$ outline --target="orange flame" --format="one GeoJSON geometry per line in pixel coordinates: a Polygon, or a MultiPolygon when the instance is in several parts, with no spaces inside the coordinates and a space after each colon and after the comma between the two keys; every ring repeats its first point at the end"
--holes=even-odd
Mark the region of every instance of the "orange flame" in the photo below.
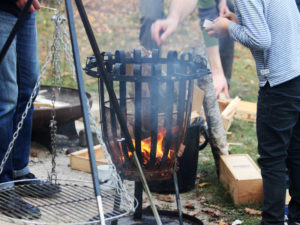
{"type": "MultiPolygon", "coordinates": [[[[156,156],[156,164],[160,162],[163,156],[165,150],[164,145],[164,139],[166,135],[166,129],[164,128],[160,128],[157,137],[156,156]]],[[[141,151],[144,165],[148,163],[150,159],[151,147],[151,137],[149,137],[141,141],[141,151]]],[[[174,152],[171,148],[170,151],[168,153],[168,159],[171,159],[174,154],[173,155],[174,152]]],[[[135,148],[135,141],[133,138],[133,144],[135,148]]],[[[132,155],[132,154],[130,151],[129,154],[130,158],[132,155]]]]}

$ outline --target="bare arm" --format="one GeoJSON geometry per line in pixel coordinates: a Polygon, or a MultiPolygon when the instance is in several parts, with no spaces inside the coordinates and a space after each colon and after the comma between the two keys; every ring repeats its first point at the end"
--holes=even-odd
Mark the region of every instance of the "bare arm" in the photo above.
{"type": "Polygon", "coordinates": [[[220,0],[218,6],[219,12],[219,16],[224,16],[226,14],[230,12],[230,11],[227,5],[226,0],[220,0]]]}
{"type": "Polygon", "coordinates": [[[158,20],[153,24],[151,29],[152,35],[152,39],[159,45],[164,44],[169,36],[176,31],[177,28],[180,22],[181,22],[195,9],[197,2],[197,0],[172,0],[170,7],[170,11],[168,16],[167,18],[162,20],[158,20]]]}
{"type": "Polygon", "coordinates": [[[177,20],[178,22],[179,23],[183,21],[195,8],[197,3],[197,0],[172,0],[170,7],[170,11],[168,17],[169,18],[173,18],[177,20]]]}
{"type": "Polygon", "coordinates": [[[226,79],[224,75],[219,52],[219,47],[217,44],[216,46],[212,46],[207,48],[207,55],[208,59],[211,69],[213,81],[214,86],[217,98],[222,92],[223,92],[227,98],[230,98],[228,90],[228,87],[226,79]]]}

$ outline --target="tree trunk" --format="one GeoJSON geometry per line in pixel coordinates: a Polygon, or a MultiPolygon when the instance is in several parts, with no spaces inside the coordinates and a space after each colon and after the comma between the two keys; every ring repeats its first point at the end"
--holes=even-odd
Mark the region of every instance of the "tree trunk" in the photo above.
{"type": "Polygon", "coordinates": [[[229,148],[227,142],[226,132],[224,128],[217,99],[214,88],[213,83],[212,77],[209,75],[198,80],[198,84],[199,88],[203,90],[205,93],[203,104],[204,111],[208,127],[209,141],[212,151],[214,158],[218,176],[219,176],[219,168],[220,154],[225,154],[225,155],[229,154],[229,148]]]}

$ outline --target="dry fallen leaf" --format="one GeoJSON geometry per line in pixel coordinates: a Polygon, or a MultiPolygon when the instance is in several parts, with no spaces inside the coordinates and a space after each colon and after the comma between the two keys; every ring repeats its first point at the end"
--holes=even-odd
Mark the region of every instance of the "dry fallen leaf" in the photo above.
{"type": "Polygon", "coordinates": [[[198,215],[202,212],[199,210],[195,210],[197,211],[189,211],[185,213],[187,214],[194,217],[197,215],[198,215]]]}
{"type": "Polygon", "coordinates": [[[211,217],[216,218],[220,217],[222,213],[218,210],[215,209],[205,208],[201,210],[203,211],[202,212],[206,213],[211,216],[211,217]]]}
{"type": "Polygon", "coordinates": [[[223,221],[219,221],[219,225],[227,225],[229,224],[223,221]]]}
{"type": "Polygon", "coordinates": [[[249,208],[245,208],[245,210],[248,214],[253,215],[260,215],[263,213],[261,211],[249,208]]]}
{"type": "Polygon", "coordinates": [[[156,198],[161,201],[168,202],[174,202],[174,200],[171,196],[167,195],[157,195],[156,198]]]}
{"type": "Polygon", "coordinates": [[[204,187],[204,186],[212,184],[211,182],[204,182],[199,184],[198,183],[198,187],[204,187]]]}
{"type": "Polygon", "coordinates": [[[195,206],[189,202],[185,202],[187,203],[184,205],[185,208],[193,210],[194,208],[195,210],[195,206]]]}

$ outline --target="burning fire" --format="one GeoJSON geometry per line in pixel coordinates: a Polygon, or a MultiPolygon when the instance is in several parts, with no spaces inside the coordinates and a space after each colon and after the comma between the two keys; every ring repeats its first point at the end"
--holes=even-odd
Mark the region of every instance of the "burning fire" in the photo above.
{"type": "MultiPolygon", "coordinates": [[[[163,156],[165,150],[164,141],[166,134],[166,129],[162,127],[163,128],[159,128],[159,131],[157,137],[156,156],[156,160],[155,164],[159,164],[163,156]]],[[[143,164],[147,164],[148,163],[150,159],[151,147],[151,137],[149,137],[141,141],[141,151],[143,160],[143,164]]],[[[168,153],[168,160],[172,158],[174,154],[174,150],[170,149],[168,153]]],[[[133,138],[133,144],[135,148],[135,141],[133,138]]],[[[132,154],[130,151],[129,154],[130,158],[132,155],[132,154]]]]}

